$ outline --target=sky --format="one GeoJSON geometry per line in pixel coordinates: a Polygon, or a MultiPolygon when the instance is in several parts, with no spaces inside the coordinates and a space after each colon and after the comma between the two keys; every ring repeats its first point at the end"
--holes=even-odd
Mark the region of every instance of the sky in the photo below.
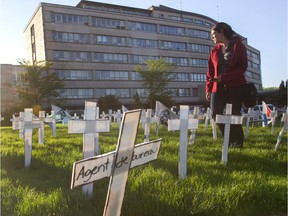
{"type": "MultiPolygon", "coordinates": [[[[156,6],[162,5],[180,10],[201,14],[209,17],[217,21],[226,22],[238,33],[248,39],[248,44],[261,52],[261,67],[263,87],[278,87],[282,80],[287,81],[287,18],[287,0],[187,0],[147,0],[143,1],[135,0],[99,0],[99,2],[146,9],[153,5],[156,6]]],[[[0,0],[0,64],[18,64],[17,59],[21,58],[25,58],[24,29],[32,15],[41,1],[39,0],[0,0]]],[[[81,0],[43,0],[42,2],[65,5],[76,6],[81,0]]]]}

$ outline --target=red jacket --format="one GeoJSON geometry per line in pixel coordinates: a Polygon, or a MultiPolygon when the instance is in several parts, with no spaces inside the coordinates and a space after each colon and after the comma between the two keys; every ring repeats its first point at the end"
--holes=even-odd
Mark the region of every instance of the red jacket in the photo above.
{"type": "MultiPolygon", "coordinates": [[[[242,85],[246,83],[245,74],[247,67],[247,57],[246,48],[244,44],[242,43],[241,38],[237,36],[235,39],[236,39],[233,49],[233,55],[229,65],[226,71],[220,75],[221,77],[221,84],[228,86],[235,86],[242,85]]],[[[219,76],[218,73],[218,67],[219,57],[222,53],[220,44],[217,44],[212,50],[209,57],[208,64],[208,70],[206,76],[206,93],[209,92],[217,92],[217,87],[218,83],[208,81],[212,78],[216,78],[219,76]]]]}

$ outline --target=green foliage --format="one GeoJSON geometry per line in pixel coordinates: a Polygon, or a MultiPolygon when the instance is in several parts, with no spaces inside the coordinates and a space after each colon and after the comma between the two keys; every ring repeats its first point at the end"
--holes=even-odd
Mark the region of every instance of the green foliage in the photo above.
{"type": "MultiPolygon", "coordinates": [[[[275,129],[275,134],[271,135],[271,128],[256,126],[249,128],[249,137],[245,140],[243,149],[229,148],[228,163],[225,167],[221,162],[221,153],[223,140],[218,132],[218,140],[213,140],[211,126],[205,130],[204,124],[200,124],[196,134],[196,139],[194,145],[188,145],[187,178],[179,179],[178,173],[179,131],[173,131],[167,132],[167,128],[160,126],[159,135],[163,139],[158,159],[150,163],[134,168],[130,170],[123,203],[121,215],[130,216],[164,216],[168,215],[177,216],[211,216],[251,216],[258,215],[269,216],[273,215],[278,216],[287,215],[287,135],[283,136],[278,153],[274,151],[278,133],[281,128],[278,123],[275,129]]],[[[18,131],[12,131],[11,127],[1,127],[1,215],[60,215],[65,216],[88,215],[102,215],[105,203],[109,182],[108,178],[94,182],[93,198],[87,198],[83,195],[81,187],[70,191],[71,174],[73,162],[82,159],[82,144],[83,136],[79,134],[68,134],[67,126],[57,125],[57,138],[53,138],[51,129],[46,125],[45,132],[45,145],[38,145],[37,130],[33,133],[32,163],[29,169],[24,168],[24,140],[20,139],[18,131]]],[[[116,147],[119,130],[118,125],[113,123],[110,133],[101,133],[99,137],[102,153],[113,151],[116,147]]],[[[137,137],[137,143],[143,142],[144,131],[140,124],[137,137]]],[[[151,129],[151,140],[156,138],[154,125],[151,129]]]]}
{"type": "Polygon", "coordinates": [[[105,95],[107,96],[100,97],[98,101],[98,105],[101,113],[103,110],[106,113],[108,113],[109,108],[110,109],[114,110],[121,109],[121,105],[122,106],[118,99],[115,95],[105,95]]]}
{"type": "Polygon", "coordinates": [[[28,61],[21,59],[17,60],[26,70],[26,72],[21,74],[21,85],[17,86],[17,91],[19,98],[19,108],[20,110],[26,107],[32,107],[36,105],[43,106],[44,102],[48,102],[51,98],[59,95],[58,89],[60,89],[64,87],[62,80],[60,80],[56,73],[49,73],[49,70],[52,65],[52,62],[43,61],[35,62],[32,64],[28,61]]]}
{"type": "Polygon", "coordinates": [[[143,86],[147,91],[148,99],[147,97],[147,102],[150,108],[153,108],[153,106],[158,99],[162,97],[169,98],[167,97],[171,98],[171,96],[170,96],[172,92],[168,92],[166,88],[170,81],[173,80],[173,73],[176,69],[176,65],[168,63],[164,58],[154,60],[150,59],[145,61],[146,65],[147,65],[146,69],[143,69],[142,66],[138,65],[134,69],[139,73],[143,80],[143,86]]]}

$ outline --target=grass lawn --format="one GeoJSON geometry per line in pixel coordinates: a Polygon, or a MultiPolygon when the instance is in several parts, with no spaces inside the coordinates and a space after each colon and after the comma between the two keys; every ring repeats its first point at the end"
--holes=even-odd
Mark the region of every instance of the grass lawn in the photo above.
{"type": "MultiPolygon", "coordinates": [[[[245,141],[243,149],[229,148],[228,163],[225,167],[221,162],[221,156],[223,139],[218,132],[218,140],[213,140],[211,128],[204,130],[204,124],[200,124],[196,134],[195,144],[188,146],[187,178],[179,180],[178,171],[179,131],[168,132],[166,127],[161,126],[157,138],[152,127],[150,140],[162,137],[162,143],[158,159],[150,163],[134,168],[130,170],[122,209],[122,216],[184,216],[188,215],[211,216],[238,216],[274,216],[287,215],[287,132],[282,139],[278,152],[273,151],[281,128],[278,123],[273,136],[270,127],[263,128],[259,126],[250,127],[249,136],[245,141]]],[[[51,129],[46,125],[45,132],[45,145],[38,144],[37,130],[34,130],[33,140],[32,161],[30,168],[24,168],[24,140],[19,138],[19,131],[14,131],[9,127],[1,127],[1,212],[3,216],[25,215],[30,216],[59,215],[63,216],[70,215],[80,216],[102,215],[108,188],[109,178],[105,178],[94,183],[93,197],[88,198],[83,195],[81,187],[73,190],[70,189],[73,162],[82,159],[82,134],[68,134],[66,126],[57,124],[57,137],[53,138],[51,129]]],[[[102,154],[116,149],[119,128],[113,123],[110,133],[100,133],[100,142],[102,154]]],[[[143,129],[139,127],[137,143],[143,143],[143,129]]]]}

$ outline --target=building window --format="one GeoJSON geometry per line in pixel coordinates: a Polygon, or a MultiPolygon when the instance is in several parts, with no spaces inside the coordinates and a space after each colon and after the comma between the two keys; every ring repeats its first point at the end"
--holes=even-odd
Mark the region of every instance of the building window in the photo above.
{"type": "Polygon", "coordinates": [[[170,88],[166,90],[169,91],[171,94],[171,96],[178,97],[185,97],[190,96],[190,89],[188,88],[170,88]]]}
{"type": "Polygon", "coordinates": [[[90,54],[89,52],[71,51],[55,51],[54,50],[53,55],[54,60],[63,61],[81,61],[86,62],[90,61],[90,54]]]}
{"type": "Polygon", "coordinates": [[[189,66],[196,67],[208,67],[208,60],[206,59],[189,59],[189,66]]]}
{"type": "Polygon", "coordinates": [[[142,55],[132,55],[132,63],[135,64],[145,64],[145,61],[150,59],[154,60],[158,59],[158,56],[154,56],[142,55]]]}
{"type": "Polygon", "coordinates": [[[158,45],[157,40],[142,39],[134,38],[129,38],[128,41],[129,41],[129,45],[134,47],[138,47],[153,48],[158,48],[158,45]]]}
{"type": "Polygon", "coordinates": [[[126,46],[126,38],[124,37],[112,36],[98,35],[94,35],[94,44],[109,45],[122,46],[126,46]]]}
{"type": "Polygon", "coordinates": [[[168,63],[174,64],[178,66],[188,66],[188,60],[187,58],[171,57],[165,57],[165,59],[166,59],[168,63]]]}
{"type": "Polygon", "coordinates": [[[191,74],[191,81],[194,82],[205,82],[206,80],[206,74],[196,74],[198,73],[194,74],[195,73],[191,74]]]}
{"type": "Polygon", "coordinates": [[[210,46],[206,45],[196,44],[189,44],[189,48],[192,52],[201,53],[209,53],[210,51],[210,46]]]}
{"type": "Polygon", "coordinates": [[[184,17],[182,18],[183,22],[193,23],[193,19],[192,18],[184,17]]]}
{"type": "Polygon", "coordinates": [[[174,73],[174,80],[172,81],[189,81],[189,74],[187,73],[174,73]]]}
{"type": "Polygon", "coordinates": [[[200,38],[207,39],[211,38],[209,37],[209,33],[210,32],[201,30],[193,29],[188,29],[187,33],[188,35],[189,36],[195,38],[200,38]]]}
{"type": "Polygon", "coordinates": [[[128,63],[127,54],[107,53],[94,53],[94,56],[93,61],[96,62],[102,62],[106,63],[104,62],[117,63],[128,63]]]}
{"type": "Polygon", "coordinates": [[[96,80],[129,80],[128,76],[129,72],[125,71],[96,71],[95,76],[96,76],[96,80]]]}
{"type": "Polygon", "coordinates": [[[130,97],[129,90],[130,89],[96,89],[96,97],[98,98],[103,97],[109,95],[113,95],[120,98],[125,98],[130,97]]]}
{"type": "Polygon", "coordinates": [[[136,80],[140,81],[143,80],[143,79],[139,73],[137,72],[130,72],[131,80],[136,80]]]}
{"type": "Polygon", "coordinates": [[[112,19],[96,17],[92,17],[92,25],[98,27],[110,28],[125,29],[125,22],[122,20],[112,19]]]}
{"type": "Polygon", "coordinates": [[[186,43],[179,42],[165,41],[161,41],[161,47],[162,49],[173,50],[186,51],[186,43]]]}
{"type": "Polygon", "coordinates": [[[160,25],[160,33],[164,34],[175,35],[185,35],[185,29],[180,27],[176,27],[163,25],[160,25]]]}
{"type": "Polygon", "coordinates": [[[88,98],[92,98],[94,97],[93,93],[93,89],[61,89],[60,91],[59,89],[60,96],[58,97],[63,98],[71,99],[88,98]]]}
{"type": "Polygon", "coordinates": [[[87,25],[88,23],[88,16],[75,15],[67,14],[57,13],[51,12],[51,22],[53,23],[70,24],[74,24],[87,25]]]}
{"type": "Polygon", "coordinates": [[[247,77],[252,78],[252,72],[248,71],[247,70],[245,74],[246,76],[247,77]]]}
{"type": "Polygon", "coordinates": [[[135,94],[137,93],[139,97],[143,97],[141,98],[146,97],[148,97],[148,89],[140,88],[136,88],[138,89],[133,89],[133,96],[137,95],[135,94]]]}
{"type": "Polygon", "coordinates": [[[76,33],[60,32],[53,31],[52,34],[53,41],[62,42],[82,43],[88,44],[89,42],[90,44],[89,35],[89,34],[76,33]]]}
{"type": "Polygon", "coordinates": [[[56,73],[58,73],[58,77],[61,79],[66,80],[92,80],[92,71],[86,70],[55,70],[56,73]]]}
{"type": "Polygon", "coordinates": [[[155,33],[157,28],[158,27],[154,24],[145,23],[137,22],[128,22],[128,29],[131,30],[142,31],[147,32],[151,32],[155,33]]]}
{"type": "Polygon", "coordinates": [[[204,25],[204,21],[196,19],[195,19],[194,23],[200,25],[204,25]]]}

